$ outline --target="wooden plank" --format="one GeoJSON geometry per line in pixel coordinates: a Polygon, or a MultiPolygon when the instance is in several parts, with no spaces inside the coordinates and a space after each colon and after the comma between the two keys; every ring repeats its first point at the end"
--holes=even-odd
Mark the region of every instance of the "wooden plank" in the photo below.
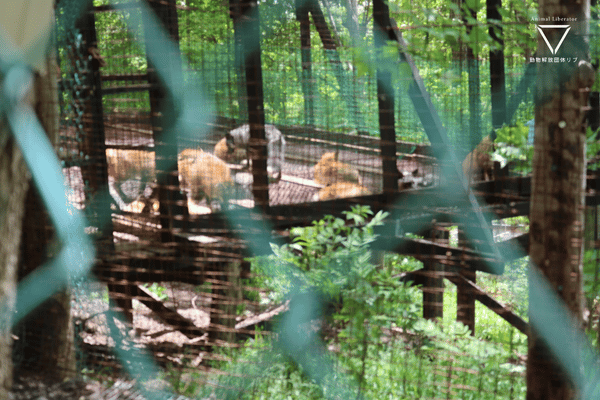
{"type": "MultiPolygon", "coordinates": [[[[436,208],[440,202],[438,198],[443,198],[442,193],[436,187],[423,189],[403,191],[393,198],[380,194],[338,199],[320,202],[313,202],[271,206],[267,214],[262,214],[256,209],[248,210],[247,218],[253,216],[269,219],[273,229],[281,230],[296,226],[309,225],[313,221],[321,219],[326,215],[343,216],[342,212],[347,211],[354,205],[369,205],[374,213],[383,210],[392,212],[387,221],[396,224],[397,219],[406,225],[405,231],[413,232],[412,227],[420,225],[425,229],[434,217],[439,222],[452,222],[458,224],[461,219],[473,219],[470,213],[466,213],[459,210],[453,211],[446,208],[436,208]],[[413,208],[402,208],[402,204],[419,204],[420,208],[426,206],[430,209],[426,212],[418,212],[413,208]]],[[[233,221],[229,223],[222,212],[202,215],[193,215],[186,221],[173,221],[174,227],[200,233],[207,230],[224,231],[231,229],[234,234],[244,229],[244,225],[233,221]]],[[[493,214],[497,218],[504,218],[527,214],[529,209],[529,202],[507,202],[508,204],[489,205],[481,208],[487,213],[493,214]]]]}
{"type": "MultiPolygon", "coordinates": [[[[437,319],[443,320],[444,288],[443,276],[445,269],[444,264],[437,262],[433,259],[423,261],[424,269],[427,273],[425,276],[425,284],[421,286],[423,299],[423,318],[432,320],[437,319]]],[[[432,229],[426,234],[432,244],[440,244],[445,245],[449,243],[449,229],[433,224],[432,229]]]]}
{"type": "Polygon", "coordinates": [[[317,183],[313,180],[305,179],[297,177],[290,175],[283,174],[281,178],[281,180],[288,182],[319,189],[325,187],[325,186],[317,183]]]}
{"type": "MultiPolygon", "coordinates": [[[[151,129],[146,129],[134,128],[129,126],[125,127],[121,125],[117,125],[106,123],[105,124],[106,127],[116,129],[121,131],[139,133],[150,137],[153,133],[151,129]]],[[[107,141],[107,147],[116,148],[119,146],[117,145],[108,145],[110,144],[108,140],[107,141]]],[[[154,145],[155,144],[151,143],[147,145],[153,147],[154,145]]],[[[124,148],[124,145],[120,145],[123,146],[124,148]]]]}
{"type": "MultiPolygon", "coordinates": [[[[113,5],[109,4],[105,5],[93,6],[93,12],[101,13],[102,12],[113,12],[117,11],[113,5]]],[[[118,7],[119,7],[120,10],[127,9],[138,9],[139,7],[139,3],[137,2],[130,2],[126,3],[120,3],[118,7]]]]}
{"type": "MultiPolygon", "coordinates": [[[[458,248],[431,242],[423,239],[410,239],[404,238],[400,239],[392,238],[388,238],[390,244],[385,247],[396,253],[400,254],[413,256],[423,262],[434,260],[446,266],[462,267],[471,270],[484,272],[494,274],[500,274],[504,271],[504,266],[503,262],[488,254],[465,248],[458,248]]],[[[373,247],[377,247],[377,242],[383,242],[387,238],[380,238],[373,243],[373,247]]]]}
{"type": "Polygon", "coordinates": [[[176,311],[165,306],[162,301],[151,292],[143,287],[136,285],[131,285],[131,293],[134,298],[139,301],[147,307],[160,319],[182,333],[190,339],[202,336],[205,332],[204,330],[199,328],[189,319],[183,316],[176,311]]]}
{"type": "MultiPolygon", "coordinates": [[[[528,335],[528,324],[521,318],[500,302],[496,300],[482,289],[469,280],[462,277],[455,272],[448,271],[443,276],[456,285],[465,285],[469,287],[475,295],[476,300],[483,304],[504,319],[510,324],[526,335],[528,335]]],[[[405,282],[414,285],[423,285],[426,280],[426,276],[428,272],[424,269],[421,269],[413,271],[407,272],[394,276],[405,282]]]]}
{"type": "Polygon", "coordinates": [[[199,285],[205,282],[204,270],[209,266],[204,267],[196,264],[206,265],[207,263],[194,262],[184,266],[173,259],[173,262],[169,262],[169,269],[165,269],[161,264],[167,264],[167,262],[162,263],[156,260],[138,258],[140,259],[120,260],[119,263],[103,261],[94,267],[93,272],[98,279],[106,283],[113,283],[117,281],[121,279],[138,284],[160,282],[179,282],[199,285]],[[119,279],[115,277],[119,275],[119,279]]]}
{"type": "Polygon", "coordinates": [[[477,301],[483,304],[525,335],[528,335],[529,330],[528,323],[499,301],[495,300],[494,298],[472,282],[459,275],[450,274],[445,276],[449,280],[456,285],[465,285],[469,287],[475,295],[477,301]]]}
{"type": "Polygon", "coordinates": [[[253,315],[236,324],[235,327],[236,330],[244,330],[252,326],[260,325],[266,322],[271,320],[275,317],[289,310],[289,300],[285,302],[285,303],[270,310],[256,315],[253,315]]]}
{"type": "Polygon", "coordinates": [[[104,82],[109,81],[147,81],[148,79],[148,75],[146,74],[118,74],[104,75],[103,73],[102,77],[102,81],[104,82]]]}
{"type": "Polygon", "coordinates": [[[141,92],[149,91],[157,86],[148,82],[147,84],[138,84],[125,86],[121,86],[105,87],[101,89],[102,95],[110,95],[126,93],[141,92]]]}
{"type": "MultiPolygon", "coordinates": [[[[303,143],[308,145],[313,144],[328,148],[328,151],[351,149],[356,152],[363,153],[380,154],[380,139],[378,137],[327,131],[315,128],[305,127],[281,127],[280,129],[289,141],[294,142],[303,143]]],[[[419,156],[431,158],[432,155],[429,144],[414,143],[400,140],[396,140],[399,151],[398,155],[409,153],[419,156]]]]}

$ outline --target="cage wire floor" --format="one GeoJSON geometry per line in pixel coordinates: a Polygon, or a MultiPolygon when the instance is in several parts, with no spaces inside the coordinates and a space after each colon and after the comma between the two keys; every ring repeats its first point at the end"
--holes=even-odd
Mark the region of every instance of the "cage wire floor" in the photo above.
{"type": "MultiPolygon", "coordinates": [[[[321,186],[314,182],[314,166],[325,152],[337,150],[340,161],[351,165],[359,170],[363,185],[373,193],[381,192],[381,161],[377,149],[357,151],[332,142],[326,145],[314,143],[301,137],[287,136],[286,155],[282,168],[283,180],[269,185],[269,204],[274,205],[296,204],[314,201],[321,186]]],[[[104,119],[104,133],[106,146],[128,146],[152,149],[154,145],[152,128],[149,116],[144,114],[107,114],[104,119]]],[[[59,156],[69,164],[64,170],[70,188],[69,201],[82,207],[85,199],[83,181],[80,168],[88,161],[81,151],[86,142],[80,139],[86,134],[80,133],[72,126],[62,126],[59,148],[59,156]]],[[[435,184],[436,176],[433,160],[426,157],[417,159],[411,155],[400,156],[397,163],[398,169],[405,177],[400,186],[402,189],[435,184]]],[[[184,147],[199,147],[208,152],[213,153],[216,142],[223,138],[228,130],[228,123],[218,123],[211,127],[211,131],[205,139],[196,142],[182,143],[184,147]]],[[[243,187],[237,186],[234,198],[239,206],[253,207],[249,184],[243,187]]],[[[206,207],[197,208],[197,204],[190,204],[190,213],[197,214],[209,212],[206,207]]],[[[139,212],[140,204],[134,204],[124,211],[139,212]]],[[[231,174],[236,175],[235,168],[231,174]]]]}
{"type": "MultiPolygon", "coordinates": [[[[322,186],[314,182],[314,165],[285,161],[282,170],[282,179],[269,184],[269,205],[281,205],[313,202],[319,190],[322,186]]],[[[398,165],[400,170],[404,173],[405,177],[402,182],[401,188],[414,188],[421,186],[430,186],[437,182],[437,177],[435,173],[435,166],[422,164],[414,160],[399,160],[398,165]],[[418,171],[418,176],[412,176],[414,171],[418,171]]],[[[67,195],[69,202],[79,208],[83,208],[86,200],[84,182],[81,167],[77,166],[62,169],[68,188],[67,195]]],[[[249,208],[254,206],[249,186],[236,185],[232,203],[249,208]]],[[[380,189],[379,176],[363,174],[363,184],[373,193],[377,193],[380,189]]],[[[191,214],[202,214],[210,212],[205,202],[201,203],[196,203],[189,201],[188,206],[191,214]]],[[[122,211],[140,213],[144,206],[144,200],[143,195],[140,199],[122,208],[122,211]]],[[[380,161],[373,159],[370,164],[376,167],[380,166],[380,161]]],[[[245,175],[250,173],[244,170],[245,175]]]]}

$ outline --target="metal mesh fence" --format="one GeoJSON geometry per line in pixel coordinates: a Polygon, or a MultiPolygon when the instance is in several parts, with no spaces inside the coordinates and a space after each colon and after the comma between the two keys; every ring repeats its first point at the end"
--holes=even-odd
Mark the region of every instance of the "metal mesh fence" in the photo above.
{"type": "MultiPolygon", "coordinates": [[[[15,399],[46,391],[92,398],[336,398],[511,399],[525,397],[529,308],[536,337],[542,337],[583,396],[593,397],[596,373],[594,356],[544,282],[530,268],[530,216],[534,113],[534,48],[524,44],[524,56],[507,57],[503,74],[506,98],[503,125],[494,123],[494,57],[474,56],[464,42],[439,52],[437,59],[426,51],[444,36],[446,25],[411,26],[414,20],[396,9],[397,27],[382,2],[364,8],[365,24],[352,25],[349,8],[331,1],[263,2],[81,2],[60,0],[56,9],[55,50],[57,66],[56,117],[37,117],[58,124],[53,156],[48,144],[39,151],[53,161],[37,163],[31,145],[23,141],[25,129],[42,133],[35,116],[7,101],[4,110],[29,167],[42,203],[32,193],[26,207],[40,211],[24,227],[22,259],[37,254],[19,269],[20,286],[14,330],[15,399]],[[59,365],[78,389],[33,385],[33,380],[53,376],[50,366],[59,365]],[[51,310],[63,307],[70,320],[63,323],[51,310]]],[[[595,176],[589,172],[583,273],[590,331],[597,328],[597,251],[595,176]]],[[[5,79],[16,70],[3,62],[4,85],[18,85],[22,78],[5,79]]],[[[532,21],[504,21],[535,29],[532,21]]]]}

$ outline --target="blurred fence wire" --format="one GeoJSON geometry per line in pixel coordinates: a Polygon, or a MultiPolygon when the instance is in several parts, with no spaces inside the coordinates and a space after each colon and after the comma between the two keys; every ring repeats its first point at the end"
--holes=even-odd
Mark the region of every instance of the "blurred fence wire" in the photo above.
{"type": "MultiPolygon", "coordinates": [[[[1,107],[10,125],[11,132],[23,154],[35,185],[39,191],[61,243],[61,250],[55,257],[19,285],[19,300],[13,325],[58,290],[90,272],[96,255],[92,241],[85,231],[86,223],[81,211],[68,205],[61,165],[34,112],[22,99],[32,84],[32,77],[25,54],[14,48],[4,36],[0,35],[0,72],[3,77],[1,107]]],[[[161,141],[172,143],[188,138],[200,141],[204,138],[215,107],[203,94],[202,83],[189,78],[184,81],[181,74],[172,70],[172,62],[163,55],[178,52],[150,8],[142,1],[139,5],[140,13],[129,13],[127,4],[115,2],[113,7],[129,17],[124,19],[133,37],[147,49],[147,54],[174,103],[169,128],[162,133],[161,141]],[[148,27],[141,33],[142,25],[148,27]]],[[[544,339],[557,359],[581,391],[582,398],[595,399],[600,395],[598,357],[583,334],[574,328],[570,314],[542,276],[531,266],[529,306],[530,322],[544,339]]],[[[437,190],[438,198],[447,199],[448,207],[467,204],[460,221],[467,227],[466,236],[480,243],[481,248],[497,260],[519,258],[518,250],[505,247],[500,251],[494,240],[482,206],[469,188],[456,155],[450,144],[446,130],[430,99],[422,95],[427,92],[413,76],[410,68],[401,68],[410,83],[406,94],[411,98],[440,164],[451,166],[441,170],[450,177],[441,181],[461,182],[458,186],[441,185],[437,190]]],[[[312,380],[321,386],[328,399],[347,399],[356,397],[358,382],[338,371],[332,358],[325,350],[325,345],[316,333],[308,334],[302,328],[319,317],[322,299],[317,295],[300,294],[300,284],[290,292],[295,301],[276,327],[278,350],[297,363],[312,380]]],[[[224,215],[231,220],[250,221],[240,236],[248,243],[250,255],[264,254],[271,249],[271,228],[268,221],[257,220],[255,212],[245,209],[225,210],[224,215]]],[[[131,366],[128,373],[141,381],[147,381],[160,374],[151,357],[134,347],[125,350],[116,345],[117,355],[125,366],[131,366]]],[[[291,283],[295,282],[298,271],[285,263],[276,263],[267,271],[274,276],[288,276],[291,283]]],[[[374,72],[380,66],[367,55],[370,50],[366,43],[358,47],[365,53],[360,57],[374,72]]],[[[417,209],[419,200],[415,197],[414,204],[405,202],[396,204],[398,210],[417,209]]],[[[147,398],[166,398],[175,394],[147,391],[147,398]]],[[[390,225],[378,232],[392,237],[399,227],[390,225]]],[[[224,398],[236,398],[238,389],[232,389],[230,393],[221,393],[224,398]]],[[[403,221],[406,215],[400,213],[390,215],[391,220],[403,221]]],[[[100,219],[108,224],[112,217],[103,214],[100,219]]],[[[96,198],[108,198],[108,188],[96,198]]],[[[113,340],[118,341],[117,333],[113,330],[113,340]]],[[[394,87],[386,87],[387,92],[394,92],[394,87]]],[[[259,49],[248,49],[249,54],[259,49]]],[[[79,13],[86,8],[82,4],[79,13]]]]}

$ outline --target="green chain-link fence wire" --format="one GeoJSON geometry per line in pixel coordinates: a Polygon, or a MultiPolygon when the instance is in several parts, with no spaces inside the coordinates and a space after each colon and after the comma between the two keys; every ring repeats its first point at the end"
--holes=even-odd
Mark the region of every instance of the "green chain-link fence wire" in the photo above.
{"type": "MultiPolygon", "coordinates": [[[[53,293],[76,277],[88,273],[94,258],[94,249],[84,230],[85,223],[78,211],[66,207],[65,190],[60,165],[32,110],[18,102],[25,88],[31,84],[31,75],[23,65],[24,60],[12,56],[17,53],[3,38],[0,47],[1,72],[5,77],[1,104],[7,116],[14,136],[19,144],[63,246],[60,254],[19,286],[20,298],[26,299],[18,307],[15,323],[53,293]]],[[[543,277],[532,271],[530,294],[530,322],[543,337],[560,363],[580,390],[584,399],[598,398],[600,373],[597,367],[598,357],[583,335],[572,327],[570,315],[543,277]]],[[[336,371],[332,358],[325,353],[323,344],[317,336],[303,333],[298,327],[316,318],[320,307],[319,297],[303,294],[277,326],[279,350],[299,364],[309,377],[322,386],[326,397],[332,399],[348,399],[356,396],[356,384],[351,378],[336,371]]],[[[177,75],[169,73],[167,63],[155,55],[169,53],[156,46],[170,46],[165,34],[149,9],[142,2],[140,17],[150,28],[146,37],[137,29],[141,23],[133,13],[126,19],[132,33],[141,44],[144,40],[148,53],[171,95],[176,101],[174,130],[163,135],[200,138],[207,133],[201,129],[206,126],[212,106],[201,94],[200,85],[168,80],[177,75]]],[[[441,121],[436,114],[421,113],[421,121],[441,164],[452,166],[441,173],[463,182],[459,187],[439,187],[439,197],[448,199],[448,206],[467,203],[470,212],[460,213],[460,222],[470,227],[474,219],[479,227],[466,231],[471,240],[485,238],[484,248],[498,259],[503,259],[493,239],[481,206],[467,187],[460,166],[441,121]]],[[[123,350],[117,347],[118,357],[127,365],[141,365],[128,371],[132,376],[142,380],[156,376],[158,370],[148,357],[141,356],[138,349],[123,350]]],[[[241,238],[246,240],[252,254],[262,254],[271,246],[268,239],[270,230],[263,222],[256,222],[254,226],[248,226],[247,232],[264,232],[241,238]]],[[[419,114],[425,108],[433,109],[430,99],[420,97],[414,82],[407,90],[419,114]]],[[[272,275],[287,276],[293,282],[292,266],[281,263],[272,265],[272,275]]],[[[228,218],[238,218],[240,214],[250,211],[226,211],[228,218]]],[[[147,392],[147,398],[166,398],[168,394],[147,392]]],[[[391,67],[396,68],[410,81],[409,70],[396,65],[391,67]]],[[[509,259],[516,258],[516,250],[506,250],[505,256],[509,259]]],[[[368,66],[372,72],[382,65],[370,60],[368,66]]],[[[419,204],[397,204],[408,211],[419,204]]],[[[392,215],[390,218],[401,222],[404,215],[392,215]]],[[[115,9],[125,11],[125,7],[114,3],[115,9]]],[[[223,397],[234,397],[237,393],[231,392],[223,397]]],[[[103,217],[106,224],[110,219],[108,215],[103,217]]],[[[254,221],[248,215],[245,221],[254,221]]],[[[78,15],[74,8],[71,15],[78,15]]],[[[110,196],[105,191],[104,198],[110,196]]],[[[364,55],[363,60],[371,59],[364,55]]],[[[395,89],[387,88],[390,93],[395,89]]]]}

